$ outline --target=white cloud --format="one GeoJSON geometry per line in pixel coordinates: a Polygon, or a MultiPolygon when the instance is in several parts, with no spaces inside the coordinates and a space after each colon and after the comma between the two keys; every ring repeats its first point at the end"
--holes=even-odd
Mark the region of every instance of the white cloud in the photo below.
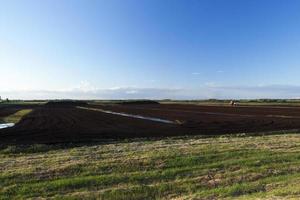
{"type": "Polygon", "coordinates": [[[300,96],[300,86],[272,85],[244,86],[220,86],[213,82],[210,82],[202,85],[196,88],[149,88],[127,87],[117,87],[105,89],[98,89],[85,83],[76,89],[62,90],[12,90],[0,91],[0,95],[2,98],[19,99],[206,99],[210,98],[227,99],[256,98],[296,98],[300,96]]]}
{"type": "Polygon", "coordinates": [[[157,80],[153,79],[146,81],[149,82],[153,83],[158,81],[157,80]]]}
{"type": "Polygon", "coordinates": [[[126,94],[137,94],[139,92],[136,90],[130,90],[126,91],[126,94]]]}
{"type": "Polygon", "coordinates": [[[218,84],[214,82],[208,82],[204,83],[205,86],[215,88],[213,87],[218,87],[218,84]]]}
{"type": "Polygon", "coordinates": [[[86,88],[81,89],[65,90],[20,90],[0,91],[0,95],[4,98],[9,97],[7,98],[14,99],[151,99],[172,98],[176,98],[181,95],[182,90],[178,89],[151,88],[146,88],[124,87],[116,87],[114,88],[104,89],[86,90],[86,88]]]}
{"type": "Polygon", "coordinates": [[[92,86],[92,84],[87,81],[81,81],[79,85],[76,89],[84,91],[91,91],[96,90],[96,87],[92,86]]]}
{"type": "Polygon", "coordinates": [[[200,75],[202,73],[197,72],[193,72],[192,75],[200,75]]]}

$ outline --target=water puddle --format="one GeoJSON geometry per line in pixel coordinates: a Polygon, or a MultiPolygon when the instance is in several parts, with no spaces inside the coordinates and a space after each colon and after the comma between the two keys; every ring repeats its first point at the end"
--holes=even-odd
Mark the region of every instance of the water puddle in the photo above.
{"type": "Polygon", "coordinates": [[[142,119],[151,121],[164,123],[171,124],[177,124],[174,121],[163,119],[151,117],[147,117],[139,115],[136,115],[124,113],[117,112],[106,110],[94,108],[79,107],[77,108],[83,109],[97,111],[109,114],[117,115],[122,116],[134,118],[138,119],[142,119]]]}
{"type": "Polygon", "coordinates": [[[2,123],[4,124],[0,124],[0,129],[2,129],[12,127],[16,124],[12,123],[2,123]]]}

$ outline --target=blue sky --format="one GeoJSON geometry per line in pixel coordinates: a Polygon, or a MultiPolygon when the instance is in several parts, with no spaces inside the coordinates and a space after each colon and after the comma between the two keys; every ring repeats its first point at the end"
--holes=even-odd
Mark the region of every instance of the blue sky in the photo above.
{"type": "Polygon", "coordinates": [[[35,99],[41,98],[153,98],[195,99],[202,98],[300,98],[300,1],[296,0],[147,0],[32,0],[21,1],[11,0],[0,0],[0,94],[13,98],[35,99]]]}

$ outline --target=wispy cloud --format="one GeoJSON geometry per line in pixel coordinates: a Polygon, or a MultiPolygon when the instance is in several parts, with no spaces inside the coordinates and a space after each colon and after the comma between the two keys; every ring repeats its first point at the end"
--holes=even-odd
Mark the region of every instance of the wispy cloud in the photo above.
{"type": "Polygon", "coordinates": [[[126,91],[126,94],[137,94],[139,92],[136,90],[130,90],[126,91]]]}
{"type": "Polygon", "coordinates": [[[271,98],[295,98],[300,97],[300,86],[282,85],[269,85],[247,86],[222,86],[212,82],[210,82],[205,84],[201,85],[196,88],[150,88],[128,87],[117,87],[105,89],[99,89],[85,83],[80,87],[76,87],[72,89],[64,90],[18,90],[0,91],[1,98],[20,99],[202,99],[215,98],[224,99],[271,98]]]}
{"type": "Polygon", "coordinates": [[[6,98],[7,97],[11,99],[153,99],[172,98],[176,99],[177,97],[184,96],[181,94],[185,91],[181,89],[157,88],[146,88],[124,87],[114,87],[116,88],[100,89],[92,89],[88,90],[85,88],[81,89],[77,88],[76,89],[58,90],[20,90],[0,91],[1,97],[6,98]]]}
{"type": "Polygon", "coordinates": [[[86,92],[96,91],[98,89],[89,82],[87,81],[82,81],[78,84],[80,85],[74,86],[76,87],[69,89],[72,90],[76,90],[86,92]]]}
{"type": "Polygon", "coordinates": [[[286,85],[269,85],[247,86],[223,86],[218,85],[214,86],[211,86],[207,89],[213,92],[213,98],[222,98],[229,99],[233,98],[238,99],[242,99],[269,98],[296,98],[300,96],[300,86],[286,85]]]}
{"type": "Polygon", "coordinates": [[[198,72],[193,72],[192,75],[200,75],[202,73],[198,72]]]}
{"type": "Polygon", "coordinates": [[[205,86],[213,88],[218,87],[218,84],[215,82],[208,82],[204,83],[204,85],[205,86]]]}
{"type": "Polygon", "coordinates": [[[150,82],[153,83],[158,81],[155,79],[149,79],[151,80],[146,80],[146,82],[150,82]]]}

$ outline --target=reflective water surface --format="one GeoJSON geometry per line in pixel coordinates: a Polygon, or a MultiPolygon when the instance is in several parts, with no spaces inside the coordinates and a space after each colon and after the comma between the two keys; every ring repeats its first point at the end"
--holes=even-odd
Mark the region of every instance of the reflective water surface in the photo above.
{"type": "Polygon", "coordinates": [[[175,123],[173,121],[157,118],[151,117],[147,117],[139,115],[136,115],[124,113],[115,112],[106,110],[98,110],[101,112],[111,114],[123,116],[135,118],[147,120],[159,122],[173,124],[175,123]]]}
{"type": "Polygon", "coordinates": [[[88,110],[92,110],[101,112],[109,114],[117,115],[122,116],[134,118],[147,120],[152,121],[164,123],[171,124],[177,124],[174,121],[163,119],[151,117],[147,117],[139,115],[130,114],[117,112],[106,110],[95,108],[77,107],[79,108],[88,110]]]}
{"type": "Polygon", "coordinates": [[[1,124],[0,122],[0,129],[7,128],[11,127],[15,125],[14,123],[3,123],[1,124]]]}

